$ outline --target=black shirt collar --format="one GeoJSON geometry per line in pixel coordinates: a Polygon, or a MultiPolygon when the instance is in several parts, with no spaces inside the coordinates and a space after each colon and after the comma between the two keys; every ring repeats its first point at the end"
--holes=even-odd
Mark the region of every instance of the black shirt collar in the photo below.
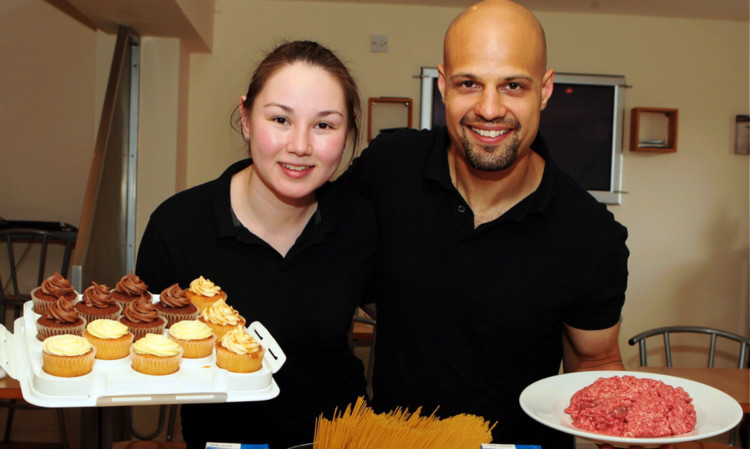
{"type": "Polygon", "coordinates": [[[252,159],[246,159],[237,162],[228,167],[222,174],[213,184],[211,190],[211,200],[218,237],[235,237],[235,227],[233,219],[233,214],[231,206],[230,186],[233,175],[246,168],[252,163],[252,159]]]}
{"type": "MultiPolygon", "coordinates": [[[[540,184],[536,191],[517,204],[510,210],[500,218],[522,221],[526,216],[536,212],[544,214],[550,205],[554,196],[555,169],[553,170],[554,163],[550,157],[549,150],[545,140],[538,132],[536,137],[531,146],[532,150],[545,160],[545,166],[540,184]]],[[[434,128],[434,141],[426,159],[423,174],[424,179],[438,182],[442,188],[453,191],[460,196],[451,179],[447,155],[450,138],[446,128],[441,126],[434,128]]]]}
{"type": "MultiPolygon", "coordinates": [[[[228,167],[212,185],[211,194],[214,218],[218,237],[223,238],[230,238],[235,237],[244,242],[248,243],[261,240],[249,232],[236,218],[231,206],[230,186],[233,175],[253,164],[250,158],[236,162],[228,167]]],[[[323,239],[325,233],[337,230],[339,219],[336,208],[328,206],[327,195],[332,190],[331,183],[326,183],[315,192],[318,200],[318,208],[303,232],[299,239],[310,243],[314,243],[323,239]]]]}

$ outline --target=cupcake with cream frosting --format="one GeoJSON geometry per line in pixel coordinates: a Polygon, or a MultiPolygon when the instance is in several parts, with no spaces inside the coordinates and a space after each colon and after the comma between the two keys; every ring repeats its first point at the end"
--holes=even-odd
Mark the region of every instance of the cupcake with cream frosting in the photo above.
{"type": "Polygon", "coordinates": [[[42,367],[43,371],[51,375],[62,377],[76,377],[85,375],[92,371],[96,352],[96,348],[87,340],[80,336],[65,334],[50,337],[44,340],[42,350],[42,367]]]}
{"type": "Polygon", "coordinates": [[[87,324],[83,336],[97,348],[96,358],[103,360],[115,360],[125,358],[129,353],[129,349],[134,339],[133,335],[129,330],[127,326],[117,321],[109,319],[97,319],[87,324]]]}
{"type": "Polygon", "coordinates": [[[176,283],[161,292],[159,301],[155,304],[160,316],[164,318],[167,322],[166,328],[170,328],[174,323],[185,320],[197,320],[199,313],[197,306],[193,304],[187,296],[185,291],[176,283]]]}
{"type": "Polygon", "coordinates": [[[75,308],[78,313],[86,319],[89,323],[98,319],[104,319],[115,320],[119,318],[122,310],[122,308],[111,296],[110,288],[104,284],[98,284],[92,281],[92,285],[85,289],[82,295],[81,301],[75,304],[75,308]]]}
{"type": "Polygon", "coordinates": [[[180,344],[184,350],[183,357],[189,359],[209,357],[212,353],[216,337],[210,327],[204,323],[198,320],[184,320],[176,323],[169,328],[168,333],[168,337],[180,344]]]}
{"type": "Polygon", "coordinates": [[[40,286],[31,291],[31,295],[33,303],[33,311],[38,314],[42,315],[47,312],[50,305],[55,302],[62,296],[72,302],[77,299],[78,295],[70,282],[59,273],[55,272],[54,274],[43,281],[40,286]]]}
{"type": "Polygon", "coordinates": [[[119,319],[120,322],[128,327],[129,331],[133,334],[136,341],[148,334],[163,334],[166,326],[166,320],[160,317],[155,305],[151,302],[150,298],[142,297],[129,303],[123,311],[122,315],[119,319]]]}
{"type": "Polygon", "coordinates": [[[163,335],[157,334],[148,334],[131,345],[130,351],[132,358],[132,368],[136,371],[144,374],[155,375],[166,375],[178,372],[183,352],[182,347],[176,342],[163,335]]]}
{"type": "Polygon", "coordinates": [[[209,326],[213,331],[219,341],[228,331],[236,327],[240,327],[244,328],[246,321],[234,308],[227,304],[224,299],[220,299],[205,309],[199,317],[199,321],[203,322],[209,326]]]}
{"type": "Polygon", "coordinates": [[[186,293],[191,302],[197,306],[200,312],[202,312],[210,305],[221,299],[226,300],[227,294],[222,291],[220,287],[202,276],[192,281],[186,293]]]}
{"type": "Polygon", "coordinates": [[[243,327],[237,327],[228,332],[220,341],[216,343],[216,363],[218,367],[237,373],[248,373],[257,371],[261,369],[265,350],[243,327]]]}
{"type": "Polygon", "coordinates": [[[122,277],[111,292],[112,297],[124,310],[128,304],[141,298],[145,298],[151,301],[152,297],[151,293],[147,290],[148,286],[132,271],[127,275],[122,277]]]}
{"type": "Polygon", "coordinates": [[[73,302],[63,296],[51,304],[45,314],[44,314],[36,320],[37,336],[38,340],[43,341],[47,338],[56,335],[70,334],[80,336],[82,335],[86,324],[85,319],[81,317],[75,309],[73,302]]]}

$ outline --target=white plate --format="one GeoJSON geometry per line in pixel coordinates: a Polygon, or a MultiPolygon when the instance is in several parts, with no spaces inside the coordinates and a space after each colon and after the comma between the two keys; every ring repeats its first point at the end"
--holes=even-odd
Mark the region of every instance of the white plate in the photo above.
{"type": "Polygon", "coordinates": [[[531,384],[521,393],[519,401],[522,408],[530,417],[547,426],[563,432],[581,437],[602,444],[609,444],[617,446],[637,445],[646,448],[658,447],[662,445],[703,439],[726,432],[738,424],[742,417],[742,408],[732,397],[721,391],[701,383],[678,377],[649,373],[626,371],[588,371],[564,374],[543,379],[531,384]],[[624,375],[659,380],[674,387],[681,387],[692,397],[697,417],[695,429],[691,432],[676,436],[652,438],[631,438],[611,436],[584,431],[573,426],[571,417],[563,410],[569,406],[571,395],[602,377],[622,376],[624,375]]]}

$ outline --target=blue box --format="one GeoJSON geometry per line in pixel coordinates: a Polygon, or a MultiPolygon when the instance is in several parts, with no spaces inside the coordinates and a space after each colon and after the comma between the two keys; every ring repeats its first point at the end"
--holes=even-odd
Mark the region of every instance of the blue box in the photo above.
{"type": "Polygon", "coordinates": [[[537,445],[525,445],[503,444],[482,444],[480,449],[542,449],[542,447],[537,445]]]}
{"type": "Polygon", "coordinates": [[[249,444],[231,443],[227,443],[207,442],[205,449],[269,449],[269,446],[266,444],[249,444]]]}

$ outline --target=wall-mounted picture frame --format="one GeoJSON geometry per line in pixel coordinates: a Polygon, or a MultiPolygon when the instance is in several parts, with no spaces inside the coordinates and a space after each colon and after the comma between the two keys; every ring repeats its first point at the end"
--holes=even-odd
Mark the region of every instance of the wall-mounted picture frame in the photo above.
{"type": "Polygon", "coordinates": [[[368,100],[368,110],[367,141],[369,142],[381,132],[391,132],[398,129],[407,128],[412,128],[412,121],[413,99],[406,97],[370,97],[368,100]]]}
{"type": "Polygon", "coordinates": [[[750,154],[750,115],[737,115],[735,119],[735,145],[734,150],[735,154],[739,154],[746,155],[750,154]]]}

